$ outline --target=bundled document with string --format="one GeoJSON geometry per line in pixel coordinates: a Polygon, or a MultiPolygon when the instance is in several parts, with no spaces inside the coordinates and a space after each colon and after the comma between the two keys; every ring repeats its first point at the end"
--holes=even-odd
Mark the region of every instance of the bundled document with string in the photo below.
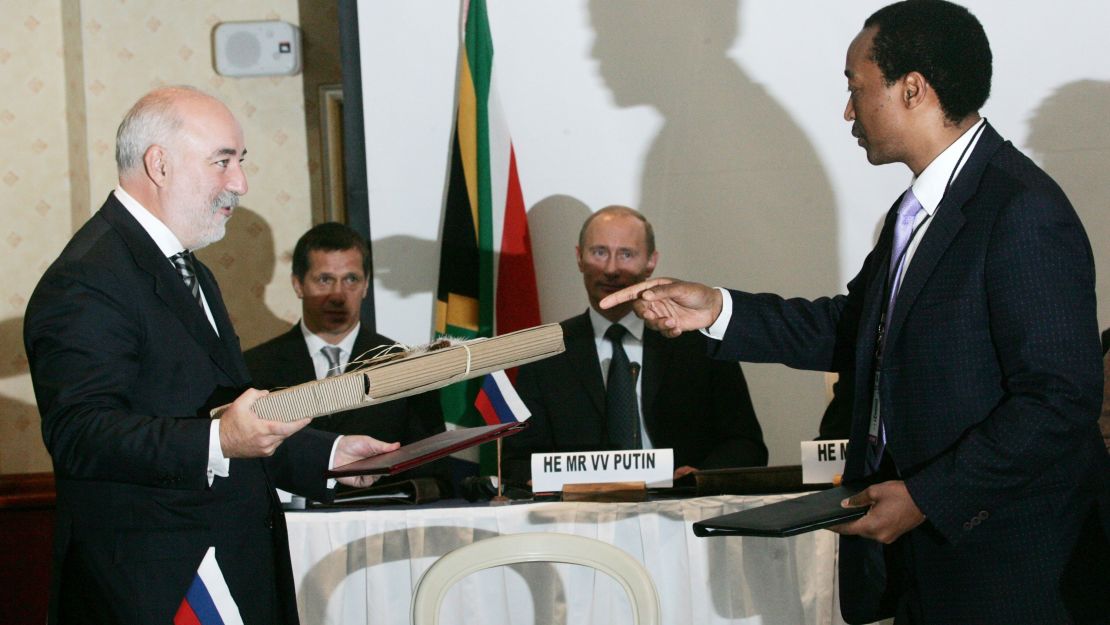
{"type": "MultiPolygon", "coordinates": [[[[466,340],[441,340],[414,348],[398,346],[363,362],[356,369],[343,374],[273,391],[254,402],[253,411],[262,419],[285,422],[317,417],[393,400],[443,387],[453,383],[524,364],[561,353],[564,349],[562,329],[558,324],[546,324],[495,337],[466,340]]],[[[226,405],[211,410],[211,418],[217,418],[227,409],[226,405]]]]}
{"type": "MultiPolygon", "coordinates": [[[[357,364],[355,369],[339,375],[273,391],[254,402],[252,409],[261,419],[284,422],[317,417],[393,400],[436,389],[461,381],[553,356],[564,351],[563,334],[559,324],[546,324],[495,337],[466,340],[444,339],[419,347],[393,346],[383,348],[383,352],[357,364]]],[[[526,427],[527,421],[444,432],[360,462],[334,469],[331,475],[378,474],[393,474],[469,447],[515,433],[526,427]]],[[[225,405],[211,410],[211,418],[218,418],[229,406],[225,405]]]]}

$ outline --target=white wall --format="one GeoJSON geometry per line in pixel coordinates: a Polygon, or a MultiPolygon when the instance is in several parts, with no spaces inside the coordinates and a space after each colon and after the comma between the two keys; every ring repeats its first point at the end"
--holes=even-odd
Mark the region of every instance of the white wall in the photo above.
{"type": "MultiPolygon", "coordinates": [[[[904,166],[870,167],[841,117],[845,103],[844,52],[866,17],[886,2],[831,3],[823,0],[692,2],[643,2],[623,0],[490,0],[490,17],[502,98],[515,145],[536,254],[543,321],[557,321],[585,309],[586,302],[572,257],[577,228],[588,212],[614,202],[641,208],[656,225],[662,258],[657,272],[746,289],[809,297],[840,292],[868,252],[882,215],[911,178],[904,166]]],[[[408,343],[429,338],[438,265],[438,240],[453,118],[459,6],[451,2],[364,2],[359,4],[377,318],[380,331],[408,343]]],[[[1054,2],[973,0],[966,3],[985,25],[996,58],[992,96],[983,112],[994,126],[1057,177],[1086,223],[1100,269],[1099,293],[1106,292],[1110,192],[1105,174],[1110,158],[1110,44],[1104,34],[1108,9],[1096,0],[1054,2]]],[[[745,369],[775,465],[797,462],[797,441],[814,437],[824,401],[822,374],[747,363],[745,369]]],[[[1101,324],[1110,324],[1110,305],[1100,304],[1101,324]]]]}

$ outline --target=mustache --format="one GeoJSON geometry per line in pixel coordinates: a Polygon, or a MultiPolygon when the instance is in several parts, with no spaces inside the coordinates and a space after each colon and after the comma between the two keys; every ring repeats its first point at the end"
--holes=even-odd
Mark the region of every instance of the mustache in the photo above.
{"type": "Polygon", "coordinates": [[[232,191],[225,190],[215,197],[210,204],[210,210],[214,212],[223,207],[226,207],[234,209],[239,205],[240,199],[240,194],[232,191]]]}

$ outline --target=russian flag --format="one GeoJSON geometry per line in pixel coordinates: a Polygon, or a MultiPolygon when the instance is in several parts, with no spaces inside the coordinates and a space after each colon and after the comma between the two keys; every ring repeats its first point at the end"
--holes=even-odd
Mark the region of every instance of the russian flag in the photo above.
{"type": "Polygon", "coordinates": [[[215,548],[210,546],[174,618],[173,625],[243,625],[243,620],[233,599],[215,557],[215,548]]]}
{"type": "Polygon", "coordinates": [[[532,415],[514,389],[504,370],[491,373],[486,376],[474,404],[487,424],[492,425],[517,421],[524,421],[532,415]]]}

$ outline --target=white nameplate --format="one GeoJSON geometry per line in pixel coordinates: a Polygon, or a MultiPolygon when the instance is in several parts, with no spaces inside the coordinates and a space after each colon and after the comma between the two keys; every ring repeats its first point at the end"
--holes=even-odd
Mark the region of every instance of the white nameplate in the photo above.
{"type": "Polygon", "coordinates": [[[837,477],[843,475],[845,464],[845,457],[848,444],[848,439],[841,440],[801,441],[802,483],[807,484],[822,484],[833,483],[837,477]]]}
{"type": "Polygon", "coordinates": [[[674,464],[672,449],[633,450],[586,452],[570,452],[535,454],[531,455],[532,492],[548,492],[561,491],[566,484],[630,482],[644,482],[649,487],[672,487],[674,464]]]}

